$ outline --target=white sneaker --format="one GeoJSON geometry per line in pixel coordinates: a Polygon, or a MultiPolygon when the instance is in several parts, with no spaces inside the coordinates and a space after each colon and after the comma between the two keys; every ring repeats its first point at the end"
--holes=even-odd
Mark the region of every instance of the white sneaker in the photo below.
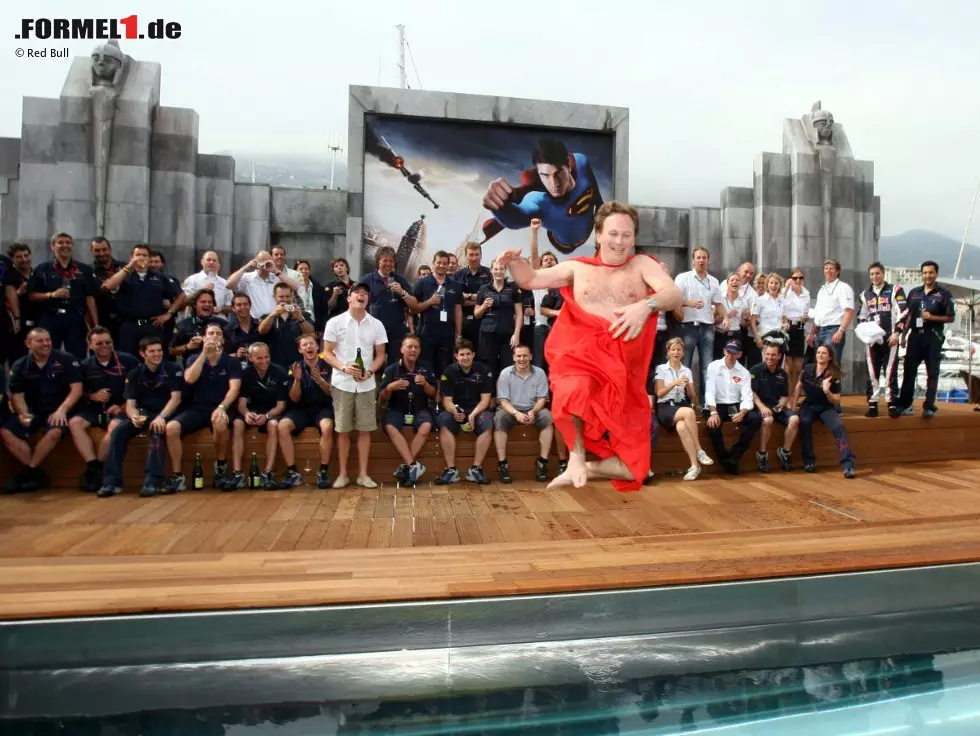
{"type": "Polygon", "coordinates": [[[368,476],[364,476],[358,478],[356,482],[360,486],[366,488],[377,488],[379,485],[368,476]]]}
{"type": "Polygon", "coordinates": [[[332,486],[335,489],[341,489],[346,487],[350,482],[348,476],[338,476],[335,480],[332,486]]]}
{"type": "Polygon", "coordinates": [[[698,461],[701,465],[709,466],[714,464],[714,462],[707,454],[703,449],[698,450],[696,457],[698,461]]]}
{"type": "Polygon", "coordinates": [[[701,474],[702,470],[699,465],[695,465],[690,468],[687,472],[683,478],[684,481],[693,481],[698,479],[701,474]]]}

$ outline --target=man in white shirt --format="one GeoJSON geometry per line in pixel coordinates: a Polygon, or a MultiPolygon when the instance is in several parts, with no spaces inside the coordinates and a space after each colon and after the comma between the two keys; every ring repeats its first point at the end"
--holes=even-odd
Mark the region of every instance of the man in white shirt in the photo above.
{"type": "Polygon", "coordinates": [[[201,262],[202,270],[186,278],[182,285],[183,290],[189,301],[195,294],[203,289],[211,289],[215,295],[215,311],[219,313],[230,313],[234,293],[226,287],[226,279],[218,275],[220,267],[220,260],[217,252],[209,250],[202,255],[201,262]]]}
{"type": "Polygon", "coordinates": [[[853,288],[839,279],[840,262],[829,259],[824,262],[825,284],[819,289],[812,315],[814,325],[807,338],[808,344],[814,348],[824,345],[828,345],[835,355],[837,363],[840,364],[845,343],[846,331],[855,317],[855,302],[853,288]]]}
{"type": "MultiPolygon", "coordinates": [[[[745,307],[742,315],[743,325],[748,325],[756,308],[756,302],[759,296],[755,288],[756,269],[753,263],[743,262],[736,271],[741,281],[741,285],[739,289],[739,298],[743,300],[745,307]]],[[[751,331],[747,326],[742,328],[742,340],[744,348],[744,355],[743,364],[751,367],[761,362],[761,352],[752,338],[751,331]]]]}
{"type": "Polygon", "coordinates": [[[298,286],[302,281],[302,275],[296,270],[288,267],[286,257],[286,251],[284,247],[280,245],[274,245],[271,249],[271,255],[277,271],[288,280],[292,281],[298,286]]]}
{"type": "Polygon", "coordinates": [[[337,434],[339,473],[333,488],[343,488],[350,483],[347,468],[350,446],[350,431],[357,429],[358,474],[356,481],[361,487],[376,488],[378,484],[369,477],[367,472],[372,432],[377,428],[376,403],[376,374],[384,368],[388,338],[383,324],[367,312],[370,291],[368,285],[360,281],[352,287],[348,297],[348,311],[329,319],[324,329],[324,360],[332,367],[331,390],[333,398],[335,430],[337,434]]]}
{"type": "Polygon", "coordinates": [[[699,396],[705,397],[705,374],[712,357],[714,342],[714,326],[713,305],[719,289],[719,280],[707,272],[709,253],[705,248],[697,247],[692,254],[693,269],[679,274],[675,279],[675,283],[683,295],[683,318],[679,335],[684,340],[685,350],[683,362],[686,367],[691,368],[696,350],[700,367],[697,373],[699,396]]]}
{"type": "Polygon", "coordinates": [[[263,250],[258,253],[256,257],[240,269],[229,276],[226,282],[226,288],[232,291],[241,291],[251,298],[251,316],[256,319],[260,319],[274,310],[277,304],[274,295],[275,285],[280,282],[289,285],[295,293],[298,289],[298,282],[291,279],[279,270],[269,252],[263,250]]]}
{"type": "Polygon", "coordinates": [[[739,461],[748,449],[754,436],[761,426],[761,416],[755,408],[751,373],[738,361],[742,351],[740,340],[731,340],[725,344],[725,357],[708,365],[705,402],[708,410],[707,431],[715,451],[715,455],[724,471],[733,475],[738,474],[739,461]],[[731,422],[742,427],[740,436],[730,451],[725,447],[722,429],[723,422],[731,422]]]}

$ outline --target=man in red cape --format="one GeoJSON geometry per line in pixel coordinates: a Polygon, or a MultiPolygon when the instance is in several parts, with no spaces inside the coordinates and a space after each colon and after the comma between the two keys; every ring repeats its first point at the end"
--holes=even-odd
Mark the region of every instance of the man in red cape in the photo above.
{"type": "Polygon", "coordinates": [[[549,488],[567,485],[582,487],[591,479],[611,479],[616,490],[639,490],[650,468],[650,410],[645,387],[656,336],[657,311],[671,311],[681,305],[682,294],[656,259],[633,253],[638,225],[637,209],[614,201],[602,204],[595,217],[596,257],[575,257],[548,269],[536,270],[522,260],[520,248],[506,251],[498,257],[522,289],[560,288],[565,301],[546,343],[545,352],[550,368],[553,419],[571,451],[566,471],[553,480],[549,488]],[[600,457],[600,461],[586,462],[586,451],[600,457]]]}

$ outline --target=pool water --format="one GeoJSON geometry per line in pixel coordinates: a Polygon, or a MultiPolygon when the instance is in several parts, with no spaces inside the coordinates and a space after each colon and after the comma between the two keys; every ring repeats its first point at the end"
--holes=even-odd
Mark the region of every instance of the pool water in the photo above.
{"type": "MultiPolygon", "coordinates": [[[[273,733],[288,736],[342,734],[441,734],[514,736],[695,733],[731,736],[865,736],[915,734],[963,736],[980,734],[980,650],[924,655],[907,655],[798,667],[655,676],[620,680],[613,669],[586,669],[588,681],[543,687],[522,687],[433,698],[351,702],[305,702],[132,713],[101,717],[0,722],[3,736],[45,736],[64,733],[73,736],[254,736],[273,733]]],[[[247,699],[262,702],[262,683],[257,681],[247,699]]]]}

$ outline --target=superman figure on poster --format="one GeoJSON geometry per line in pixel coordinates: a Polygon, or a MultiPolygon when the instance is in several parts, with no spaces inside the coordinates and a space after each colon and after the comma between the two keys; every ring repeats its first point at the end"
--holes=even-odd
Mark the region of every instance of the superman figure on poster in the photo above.
{"type": "Polygon", "coordinates": [[[484,243],[504,229],[520,229],[528,227],[532,219],[539,218],[547,231],[550,242],[561,253],[570,254],[587,241],[593,232],[595,214],[603,201],[595,176],[587,157],[580,153],[569,153],[564,143],[556,139],[541,139],[532,154],[532,162],[535,168],[522,171],[520,185],[513,187],[503,178],[492,181],[484,196],[483,205],[495,215],[483,224],[484,243]]]}

